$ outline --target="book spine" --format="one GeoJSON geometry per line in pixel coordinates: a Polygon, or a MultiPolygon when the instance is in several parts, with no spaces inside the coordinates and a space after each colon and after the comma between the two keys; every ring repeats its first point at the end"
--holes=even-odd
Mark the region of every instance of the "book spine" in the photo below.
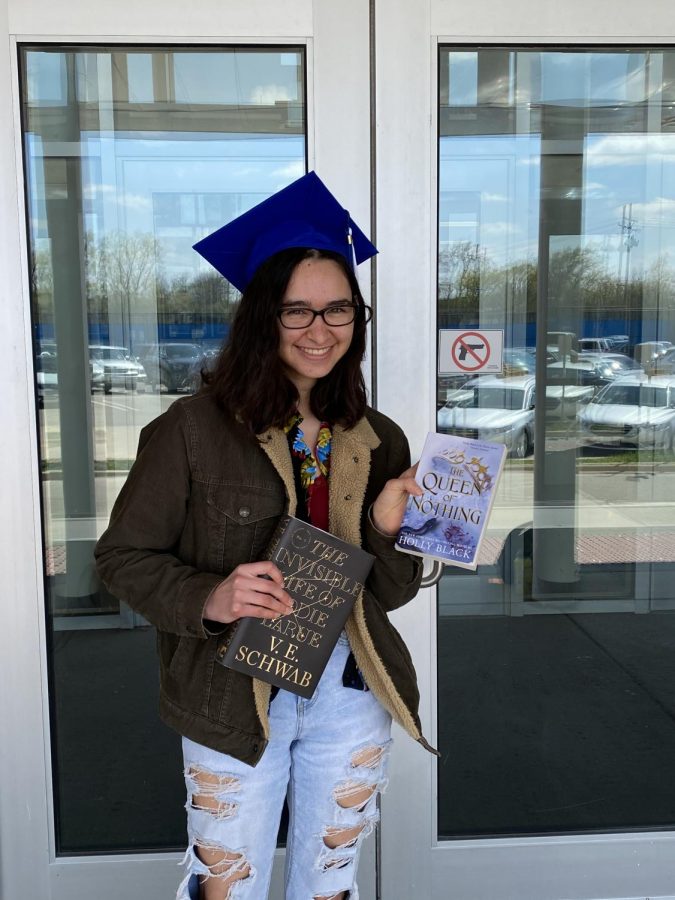
{"type": "Polygon", "coordinates": [[[265,559],[272,560],[278,548],[285,533],[289,527],[291,521],[289,516],[284,515],[281,518],[271,538],[265,553],[265,559]]]}

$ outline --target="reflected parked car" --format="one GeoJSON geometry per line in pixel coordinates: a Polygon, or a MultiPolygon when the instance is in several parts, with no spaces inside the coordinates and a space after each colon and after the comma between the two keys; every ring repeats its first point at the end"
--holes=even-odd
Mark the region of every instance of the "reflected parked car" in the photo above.
{"type": "Polygon", "coordinates": [[[45,397],[49,393],[58,391],[57,357],[55,352],[42,352],[35,358],[35,368],[37,391],[38,407],[43,409],[45,397]]]}
{"type": "Polygon", "coordinates": [[[57,353],[57,345],[55,340],[51,339],[45,339],[37,341],[37,349],[36,353],[37,357],[52,356],[56,357],[57,353]]]}
{"type": "Polygon", "coordinates": [[[180,390],[192,390],[194,381],[193,374],[194,367],[203,356],[203,352],[197,344],[190,342],[164,342],[147,345],[143,350],[141,360],[147,372],[148,382],[152,389],[163,388],[170,393],[176,392],[180,390]]]}
{"type": "Polygon", "coordinates": [[[92,388],[98,387],[109,393],[115,388],[124,388],[135,392],[140,384],[145,384],[147,376],[144,367],[137,359],[132,357],[128,349],[122,346],[100,345],[89,345],[90,362],[92,363],[92,388]]]}
{"type": "MultiPolygon", "coordinates": [[[[505,350],[505,359],[507,353],[519,354],[522,358],[523,354],[531,367],[528,371],[535,372],[537,348],[533,346],[526,346],[524,347],[515,347],[505,350]]],[[[546,350],[546,358],[547,364],[558,361],[561,357],[557,349],[555,351],[547,347],[546,350]]]]}
{"type": "Polygon", "coordinates": [[[558,417],[574,417],[581,405],[590,401],[594,395],[596,389],[589,385],[565,384],[549,384],[546,388],[546,402],[547,414],[558,417]]]}
{"type": "Polygon", "coordinates": [[[634,348],[634,358],[643,365],[659,360],[673,345],[670,341],[647,341],[636,344],[634,348]]]}
{"type": "Polygon", "coordinates": [[[629,349],[630,343],[629,335],[609,335],[601,337],[586,337],[578,339],[578,352],[590,351],[602,354],[607,353],[625,353],[629,349]]]}
{"type": "Polygon", "coordinates": [[[536,368],[536,352],[528,348],[504,348],[503,353],[503,375],[506,377],[514,377],[534,373],[536,368]]]}
{"type": "Polygon", "coordinates": [[[578,355],[577,361],[592,360],[601,360],[611,368],[615,373],[615,377],[626,374],[641,372],[642,368],[636,360],[622,353],[604,353],[588,352],[584,351],[578,355]]]}
{"type": "Polygon", "coordinates": [[[581,352],[585,351],[602,352],[608,352],[613,349],[613,346],[607,338],[601,337],[589,337],[578,339],[578,350],[581,352]]]}
{"type": "MultiPolygon", "coordinates": [[[[514,377],[534,374],[536,366],[536,354],[534,348],[526,347],[503,348],[503,364],[502,377],[514,377]]],[[[452,375],[439,375],[437,383],[437,409],[443,406],[448,399],[451,392],[462,387],[467,382],[467,373],[452,375]]],[[[492,377],[495,376],[476,376],[477,378],[492,377]]]]}
{"type": "Polygon", "coordinates": [[[672,450],[675,436],[675,376],[651,376],[644,374],[621,377],[598,393],[594,398],[577,416],[585,442],[603,446],[628,446],[668,450],[672,450]]]}
{"type": "Polygon", "coordinates": [[[675,347],[671,347],[664,354],[654,361],[652,365],[649,368],[649,374],[655,375],[660,374],[668,375],[670,374],[675,375],[675,347]]]}
{"type": "Polygon", "coordinates": [[[609,343],[611,351],[619,353],[628,353],[630,350],[630,336],[625,334],[616,334],[612,335],[609,335],[605,338],[609,343]]]}
{"type": "Polygon", "coordinates": [[[510,455],[516,458],[524,458],[533,450],[535,381],[534,376],[524,376],[512,378],[500,378],[492,376],[484,376],[469,380],[458,390],[449,392],[446,404],[437,412],[437,427],[439,432],[456,434],[505,444],[510,455]]]}
{"type": "Polygon", "coordinates": [[[190,371],[189,378],[190,389],[193,393],[199,391],[203,383],[202,372],[210,373],[214,370],[219,356],[219,349],[208,349],[201,353],[200,357],[194,361],[190,371]]]}
{"type": "MultiPolygon", "coordinates": [[[[55,347],[46,353],[43,349],[36,357],[35,364],[36,381],[39,407],[43,408],[45,396],[50,393],[56,393],[59,387],[58,378],[58,359],[55,347]]],[[[89,359],[90,387],[92,391],[97,388],[102,388],[105,376],[103,365],[98,361],[89,359]]]]}
{"type": "Polygon", "coordinates": [[[589,386],[599,389],[605,385],[610,383],[622,374],[620,364],[607,355],[585,354],[578,354],[574,360],[558,361],[547,366],[547,384],[552,385],[574,385],[589,386]]]}

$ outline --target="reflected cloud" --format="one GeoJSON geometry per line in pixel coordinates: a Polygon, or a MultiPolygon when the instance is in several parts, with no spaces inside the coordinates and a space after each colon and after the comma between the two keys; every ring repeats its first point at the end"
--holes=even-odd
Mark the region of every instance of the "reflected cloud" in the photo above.
{"type": "Polygon", "coordinates": [[[305,174],[305,167],[304,160],[300,159],[296,159],[281,167],[274,169],[271,174],[273,178],[284,179],[284,183],[287,183],[300,177],[305,174]]]}
{"type": "Polygon", "coordinates": [[[582,192],[582,199],[601,199],[610,200],[616,198],[616,192],[610,189],[608,185],[600,182],[588,182],[583,185],[582,192]]]}
{"type": "Polygon", "coordinates": [[[152,209],[152,201],[150,196],[136,193],[121,193],[116,185],[106,184],[87,184],[83,189],[83,195],[86,200],[92,201],[103,196],[114,197],[119,206],[134,210],[148,210],[152,209]]]}
{"type": "Polygon", "coordinates": [[[266,85],[257,85],[251,90],[250,97],[250,102],[260,105],[273,105],[278,102],[290,102],[292,98],[290,96],[286,86],[275,84],[268,84],[266,85]]]}
{"type": "Polygon", "coordinates": [[[667,163],[675,163],[675,135],[669,134],[618,134],[604,136],[587,144],[585,163],[587,167],[641,165],[658,160],[667,163]]]}
{"type": "MultiPolygon", "coordinates": [[[[634,202],[632,205],[632,214],[643,224],[651,226],[675,226],[675,199],[664,197],[658,197],[646,202],[634,202]]],[[[615,212],[620,219],[622,212],[622,207],[616,207],[615,212]]]]}
{"type": "Polygon", "coordinates": [[[481,239],[506,235],[515,236],[518,232],[522,233],[522,229],[515,224],[504,221],[482,224],[480,231],[481,239]]]}

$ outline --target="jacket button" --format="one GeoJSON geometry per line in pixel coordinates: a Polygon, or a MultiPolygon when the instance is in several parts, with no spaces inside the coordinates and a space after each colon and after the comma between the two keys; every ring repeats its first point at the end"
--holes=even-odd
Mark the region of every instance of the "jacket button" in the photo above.
{"type": "Polygon", "coordinates": [[[359,459],[358,456],[354,456],[353,459],[354,463],[358,463],[359,459]]]}
{"type": "Polygon", "coordinates": [[[259,749],[259,745],[258,743],[254,743],[253,746],[253,752],[255,752],[257,753],[259,749]]]}
{"type": "Polygon", "coordinates": [[[347,501],[349,501],[352,499],[352,495],[351,494],[347,494],[344,499],[347,501]]]}
{"type": "Polygon", "coordinates": [[[239,509],[239,516],[242,518],[246,518],[249,516],[251,511],[249,507],[244,506],[239,509]]]}

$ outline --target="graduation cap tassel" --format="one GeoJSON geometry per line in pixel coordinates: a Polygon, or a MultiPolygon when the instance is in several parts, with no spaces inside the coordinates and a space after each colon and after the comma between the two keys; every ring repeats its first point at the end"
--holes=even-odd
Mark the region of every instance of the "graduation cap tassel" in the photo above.
{"type": "Polygon", "coordinates": [[[357,266],[351,223],[351,220],[347,212],[348,221],[347,228],[347,242],[349,246],[351,260],[351,266],[354,272],[356,272],[357,266]]]}

